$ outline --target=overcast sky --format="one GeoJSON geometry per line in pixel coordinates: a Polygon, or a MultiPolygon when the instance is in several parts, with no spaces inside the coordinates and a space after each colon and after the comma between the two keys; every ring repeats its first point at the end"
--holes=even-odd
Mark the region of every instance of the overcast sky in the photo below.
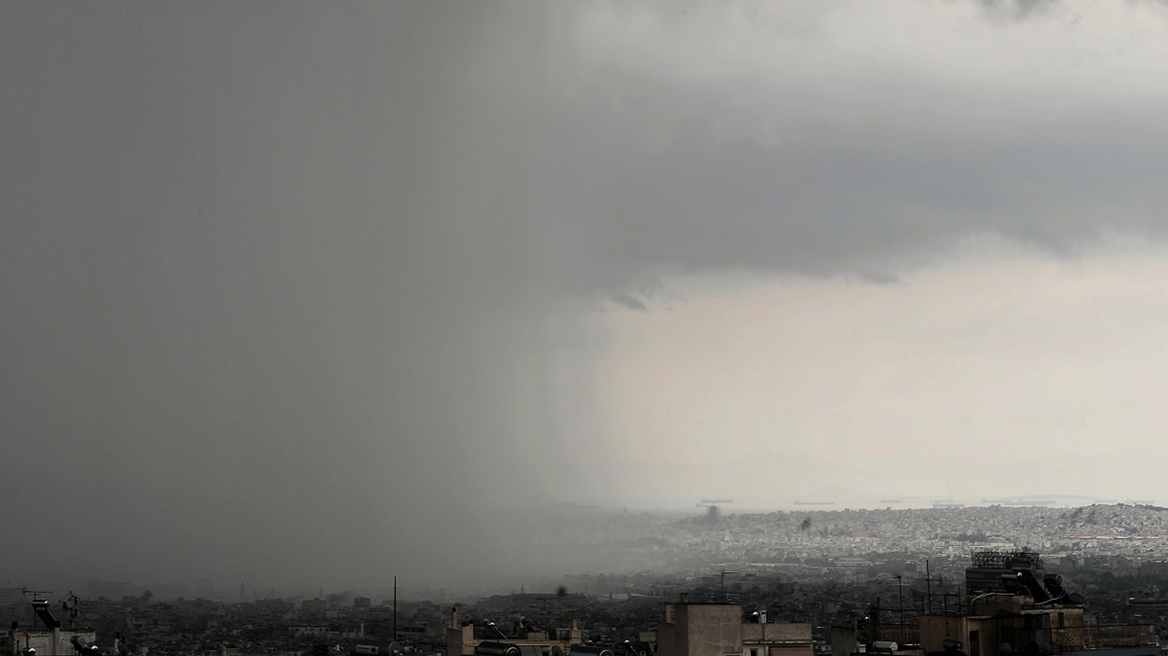
{"type": "MultiPolygon", "coordinates": [[[[1163,485],[1168,314],[1168,7],[1158,2],[809,1],[776,3],[6,4],[0,14],[0,434],[6,535],[5,579],[67,574],[145,582],[216,579],[321,584],[382,581],[403,570],[439,583],[473,571],[534,566],[521,547],[528,509],[558,500],[681,509],[710,494],[760,508],[784,508],[800,496],[857,500],[891,496],[976,499],[1032,493],[1168,500],[1163,485]]],[[[539,567],[573,571],[547,554],[539,567]]]]}

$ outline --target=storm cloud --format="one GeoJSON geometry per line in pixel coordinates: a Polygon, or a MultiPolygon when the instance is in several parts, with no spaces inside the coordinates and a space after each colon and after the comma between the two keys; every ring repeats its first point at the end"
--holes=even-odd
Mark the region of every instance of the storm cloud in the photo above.
{"type": "Polygon", "coordinates": [[[587,402],[563,403],[588,392],[588,358],[597,341],[582,319],[608,303],[653,311],[642,292],[677,272],[748,270],[892,283],[965,240],[989,235],[1065,257],[1121,233],[1159,241],[1165,228],[1168,15],[1158,3],[1017,4],[943,2],[767,4],[226,4],[10,5],[2,9],[0,127],[0,426],[5,454],[4,525],[24,528],[8,538],[12,576],[58,573],[158,581],[206,574],[299,582],[380,580],[405,567],[431,578],[520,565],[505,530],[525,506],[588,494],[564,481],[605,474],[604,441],[591,441],[587,402]]]}

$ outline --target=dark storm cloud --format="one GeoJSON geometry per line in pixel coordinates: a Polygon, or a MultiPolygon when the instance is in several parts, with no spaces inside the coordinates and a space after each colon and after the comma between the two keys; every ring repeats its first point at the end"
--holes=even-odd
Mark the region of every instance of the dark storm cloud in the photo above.
{"type": "Polygon", "coordinates": [[[1018,19],[1027,17],[1034,13],[1040,13],[1059,0],[978,0],[980,4],[988,10],[989,14],[995,17],[1006,17],[1018,19]]]}
{"type": "Polygon", "coordinates": [[[527,199],[514,185],[540,109],[500,103],[539,72],[537,36],[512,49],[515,33],[539,34],[541,16],[419,4],[366,12],[354,7],[228,5],[8,6],[4,20],[3,233],[3,426],[7,478],[19,486],[24,504],[5,504],[4,523],[28,528],[8,541],[12,575],[54,571],[158,581],[204,574],[306,583],[344,580],[380,582],[408,565],[415,573],[466,572],[461,543],[474,542],[485,563],[503,548],[481,512],[523,499],[515,479],[542,490],[554,448],[533,431],[517,434],[513,399],[535,394],[543,333],[526,320],[531,305],[544,303],[527,199]]]}
{"type": "MultiPolygon", "coordinates": [[[[4,525],[26,527],[6,544],[15,573],[60,571],[148,580],[211,574],[306,582],[383,580],[404,568],[430,578],[541,564],[505,511],[580,493],[561,484],[586,433],[555,413],[549,363],[583,348],[572,315],[601,293],[634,310],[646,305],[627,291],[669,273],[732,268],[894,280],[897,270],[971,235],[993,233],[1066,253],[1112,230],[1158,235],[1163,227],[1165,137],[1146,120],[1160,100],[1111,107],[1091,88],[1070,96],[1091,100],[1070,114],[1043,119],[1044,96],[986,82],[985,72],[920,71],[816,44],[825,29],[815,3],[777,21],[782,48],[807,48],[806,58],[747,51],[742,62],[779,62],[776,70],[702,76],[718,57],[654,58],[670,45],[619,33],[598,40],[586,25],[608,5],[528,6],[405,4],[381,6],[251,4],[7,5],[2,16],[0,223],[0,419],[12,500],[3,510],[4,525]]],[[[629,6],[630,24],[703,37],[705,26],[653,6],[629,6]]],[[[1026,61],[1010,80],[1027,80],[1026,61]]],[[[739,43],[715,32],[709,42],[739,43]]]]}
{"type": "Polygon", "coordinates": [[[900,265],[903,258],[943,248],[967,236],[993,233],[1066,253],[1112,229],[1158,231],[1162,221],[1156,208],[1168,198],[1156,179],[1166,162],[1150,146],[1049,144],[1017,146],[1002,142],[977,145],[946,143],[948,135],[921,133],[910,136],[934,143],[924,152],[885,150],[871,140],[859,151],[811,145],[765,146],[743,139],[705,140],[679,126],[664,146],[644,148],[628,135],[605,135],[607,127],[583,139],[563,183],[579,241],[593,248],[597,261],[610,265],[596,276],[634,276],[639,271],[682,267],[692,269],[744,268],[826,274],[844,271],[865,275],[871,270],[900,265]]]}
{"type": "MultiPolygon", "coordinates": [[[[1090,20],[1051,11],[1049,21],[1026,24],[1040,33],[1061,35],[1051,44],[1023,48],[1027,34],[971,19],[970,34],[983,30],[982,43],[944,43],[942,37],[923,38],[920,43],[875,42],[853,53],[846,42],[865,19],[879,18],[872,31],[900,29],[922,6],[870,5],[841,27],[823,16],[807,34],[775,38],[772,25],[752,31],[737,20],[702,15],[688,20],[662,5],[610,21],[604,47],[592,49],[594,87],[614,101],[594,102],[562,123],[572,139],[564,145],[557,180],[577,240],[589,247],[602,277],[634,277],[644,271],[739,268],[863,276],[915,265],[971,236],[996,235],[1065,255],[1115,233],[1162,235],[1165,192],[1158,179],[1167,166],[1165,136],[1151,118],[1166,99],[1146,86],[1153,53],[1129,61],[1102,50],[1122,40],[1122,25],[1149,18],[1134,13],[1148,6],[1114,5],[1101,26],[1113,32],[1093,44],[1090,20]],[[1106,78],[1085,63],[1115,71],[1106,78]],[[923,55],[905,59],[899,49],[923,55]],[[978,60],[970,45],[985,48],[978,60]],[[696,29],[707,40],[691,40],[696,29]]],[[[778,9],[768,18],[778,26],[815,11],[778,9]]],[[[1019,13],[1038,12],[1037,3],[1009,3],[1019,13]]],[[[861,4],[827,3],[839,15],[861,4]]],[[[738,5],[739,14],[758,10],[755,5],[738,5]]],[[[939,8],[966,7],[961,3],[940,3],[939,8]]],[[[935,27],[924,19],[913,28],[935,27]]]]}

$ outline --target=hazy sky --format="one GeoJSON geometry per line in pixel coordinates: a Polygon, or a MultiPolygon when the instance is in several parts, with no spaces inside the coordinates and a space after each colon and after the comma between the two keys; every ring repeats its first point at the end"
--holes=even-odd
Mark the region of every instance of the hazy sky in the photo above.
{"type": "MultiPolygon", "coordinates": [[[[776,3],[231,3],[5,4],[0,10],[0,430],[6,540],[2,577],[27,582],[63,574],[147,582],[216,580],[326,584],[380,583],[403,570],[435,582],[530,565],[523,515],[556,499],[636,507],[687,507],[706,494],[777,509],[800,497],[992,497],[1049,493],[1164,500],[1168,309],[1168,7],[1158,2],[809,1],[776,3]]],[[[573,571],[546,553],[538,566],[573,571]]]]}

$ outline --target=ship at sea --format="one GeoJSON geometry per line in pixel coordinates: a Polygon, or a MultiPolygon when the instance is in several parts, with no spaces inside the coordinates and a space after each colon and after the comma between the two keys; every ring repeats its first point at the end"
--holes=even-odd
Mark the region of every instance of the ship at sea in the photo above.
{"type": "Polygon", "coordinates": [[[987,505],[1016,506],[1054,506],[1057,502],[1053,499],[1022,497],[1013,497],[1009,498],[989,499],[982,498],[982,504],[987,505]]]}

